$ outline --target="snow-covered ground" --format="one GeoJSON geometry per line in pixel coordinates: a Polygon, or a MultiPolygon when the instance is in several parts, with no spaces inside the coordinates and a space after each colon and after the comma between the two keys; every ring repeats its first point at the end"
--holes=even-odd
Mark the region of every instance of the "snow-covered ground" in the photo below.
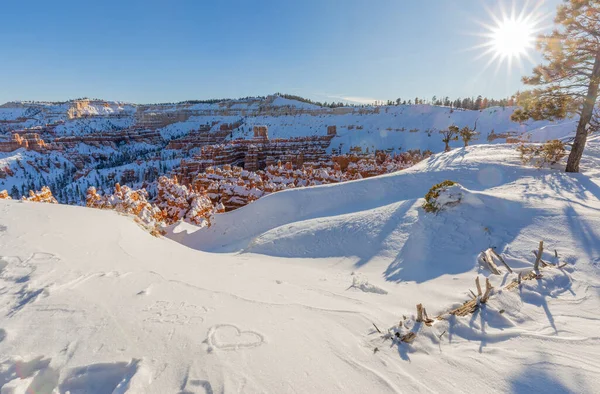
{"type": "Polygon", "coordinates": [[[598,392],[597,378],[600,371],[600,279],[600,141],[595,140],[587,148],[581,175],[522,167],[512,145],[480,145],[439,154],[407,170],[385,176],[339,184],[274,193],[236,211],[217,216],[209,229],[175,226],[170,239],[152,237],[125,215],[87,208],[0,200],[0,393],[167,393],[268,392],[272,393],[459,392],[598,392]],[[540,279],[523,282],[519,290],[498,291],[517,274],[492,275],[476,261],[479,252],[494,246],[517,272],[531,270],[538,241],[545,241],[544,260],[555,264],[554,249],[566,268],[545,268],[540,279]],[[488,276],[496,289],[489,302],[473,315],[436,320],[432,326],[414,326],[415,305],[422,302],[431,316],[441,314],[469,299],[476,275],[488,276]],[[462,203],[434,216],[419,208],[429,187],[448,178],[464,186],[462,203]],[[411,345],[382,338],[372,323],[384,332],[402,322],[420,331],[411,345]]]}

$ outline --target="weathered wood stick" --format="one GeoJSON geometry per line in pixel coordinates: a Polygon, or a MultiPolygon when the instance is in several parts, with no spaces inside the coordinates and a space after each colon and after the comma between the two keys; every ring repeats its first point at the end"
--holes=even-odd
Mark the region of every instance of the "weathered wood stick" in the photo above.
{"type": "Polygon", "coordinates": [[[489,278],[486,278],[486,290],[481,300],[482,303],[486,303],[489,298],[491,294],[491,289],[492,291],[493,287],[489,281],[489,278]]]}
{"type": "Polygon", "coordinates": [[[537,255],[536,260],[534,264],[534,271],[538,272],[539,271],[539,267],[540,261],[542,257],[543,249],[543,241],[540,241],[537,255]]]}
{"type": "Polygon", "coordinates": [[[417,316],[416,321],[419,322],[423,322],[423,308],[422,304],[418,304],[417,307],[417,316]]]}
{"type": "Polygon", "coordinates": [[[474,313],[477,309],[479,307],[477,299],[473,299],[466,302],[462,305],[448,312],[449,314],[459,316],[466,316],[466,315],[474,313]]]}
{"type": "Polygon", "coordinates": [[[377,326],[376,327],[375,323],[372,323],[375,328],[377,331],[377,332],[381,334],[381,332],[377,326]]]}
{"type": "Polygon", "coordinates": [[[409,344],[413,342],[417,335],[417,334],[413,332],[409,332],[401,337],[401,341],[409,344]]]}
{"type": "Polygon", "coordinates": [[[482,296],[483,292],[482,294],[482,291],[480,283],[479,278],[477,275],[475,282],[476,282],[477,292],[478,290],[478,296],[482,296]]]}
{"type": "Polygon", "coordinates": [[[491,249],[492,253],[496,256],[507,269],[510,273],[513,273],[513,271],[511,268],[505,261],[501,256],[501,255],[497,253],[494,249],[491,249]]]}
{"type": "Polygon", "coordinates": [[[426,313],[426,308],[423,308],[424,322],[427,326],[432,326],[432,325],[434,322],[434,320],[429,318],[427,312],[426,313]]]}
{"type": "Polygon", "coordinates": [[[482,260],[488,265],[491,272],[496,275],[500,275],[501,274],[498,268],[494,262],[490,252],[488,251],[490,250],[487,250],[482,253],[482,260]]]}

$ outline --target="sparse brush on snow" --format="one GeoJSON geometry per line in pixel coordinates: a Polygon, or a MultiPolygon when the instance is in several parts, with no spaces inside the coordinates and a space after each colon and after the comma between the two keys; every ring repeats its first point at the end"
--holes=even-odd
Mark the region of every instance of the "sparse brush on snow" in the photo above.
{"type": "Polygon", "coordinates": [[[456,205],[462,200],[461,186],[455,182],[448,180],[446,180],[433,186],[425,196],[425,201],[422,207],[427,212],[436,213],[443,209],[444,207],[456,205]]]}
{"type": "Polygon", "coordinates": [[[558,140],[552,140],[540,145],[530,145],[520,144],[517,148],[521,155],[521,160],[524,165],[532,165],[538,168],[557,164],[559,162],[566,156],[566,151],[564,143],[558,140]]]}
{"type": "Polygon", "coordinates": [[[447,128],[448,129],[438,131],[442,136],[442,141],[443,141],[445,145],[445,149],[443,149],[447,152],[451,150],[449,143],[452,141],[457,141],[459,137],[460,131],[460,130],[456,125],[452,125],[447,128]]]}
{"type": "Polygon", "coordinates": [[[352,284],[349,288],[357,289],[364,292],[369,293],[381,294],[384,295],[389,293],[386,290],[369,282],[368,278],[363,275],[357,274],[353,274],[352,284]]]}

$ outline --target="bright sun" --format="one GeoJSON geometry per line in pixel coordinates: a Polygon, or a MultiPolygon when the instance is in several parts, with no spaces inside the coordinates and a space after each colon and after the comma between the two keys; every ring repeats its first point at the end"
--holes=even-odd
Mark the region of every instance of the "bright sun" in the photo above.
{"type": "Polygon", "coordinates": [[[489,57],[488,61],[483,70],[496,63],[496,72],[504,62],[506,63],[509,71],[515,62],[523,69],[523,58],[532,63],[531,53],[534,47],[537,35],[546,28],[540,25],[547,19],[549,15],[543,15],[539,12],[539,8],[531,9],[523,8],[518,13],[514,2],[511,9],[508,13],[503,7],[496,11],[487,10],[493,24],[479,23],[485,28],[485,32],[476,34],[484,39],[483,43],[472,49],[483,48],[483,52],[476,58],[489,57]]]}
{"type": "Polygon", "coordinates": [[[519,58],[524,55],[527,55],[528,50],[532,48],[535,40],[534,26],[530,22],[523,20],[511,19],[504,19],[498,26],[493,28],[491,32],[491,43],[495,52],[503,58],[519,58]]]}

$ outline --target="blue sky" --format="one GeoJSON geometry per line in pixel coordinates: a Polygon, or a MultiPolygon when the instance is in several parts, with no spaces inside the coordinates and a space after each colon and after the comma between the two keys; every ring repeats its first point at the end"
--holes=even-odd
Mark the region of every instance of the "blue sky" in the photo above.
{"type": "MultiPolygon", "coordinates": [[[[499,16],[500,6],[511,7],[507,1],[483,0],[252,0],[76,1],[25,0],[0,3],[2,49],[0,57],[0,103],[12,100],[64,100],[83,96],[142,103],[263,95],[281,91],[323,101],[356,101],[439,96],[473,96],[506,97],[521,88],[520,75],[531,72],[532,64],[526,63],[524,70],[515,65],[509,70],[504,63],[497,71],[495,64],[484,70],[488,57],[475,59],[483,50],[467,50],[486,41],[476,34],[486,31],[480,24],[493,24],[487,10],[499,16]]],[[[553,12],[560,0],[542,1],[540,12],[553,12]]],[[[541,1],[531,0],[530,8],[541,1]]],[[[518,8],[527,2],[517,0],[518,8]]]]}

